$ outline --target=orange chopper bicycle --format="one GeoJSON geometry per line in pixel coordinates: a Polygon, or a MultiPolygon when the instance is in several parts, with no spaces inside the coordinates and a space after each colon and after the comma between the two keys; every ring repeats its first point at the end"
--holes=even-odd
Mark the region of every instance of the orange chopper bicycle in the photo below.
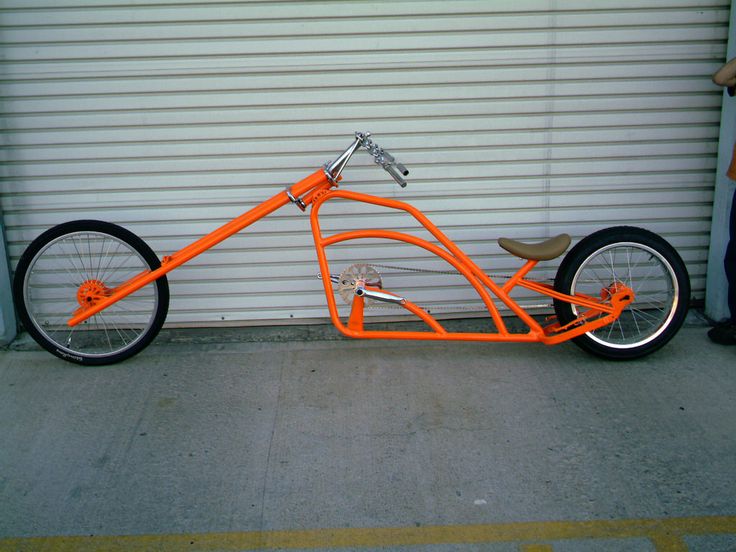
{"type": "Polygon", "coordinates": [[[497,240],[503,249],[522,260],[522,266],[502,284],[497,283],[419,211],[407,203],[342,189],[338,186],[344,168],[357,149],[364,149],[404,188],[407,169],[373,141],[369,133],[356,133],[354,142],[331,163],[179,251],[160,259],[142,239],[120,226],[101,221],[81,220],[61,224],[44,232],[30,244],[17,265],[12,288],[22,325],[41,346],[62,359],[86,365],[101,365],[121,361],[141,351],[155,338],[166,318],[169,300],[167,273],[290,202],[303,211],[311,208],[310,221],[329,312],[335,327],[346,336],[357,338],[507,342],[539,342],[549,345],[571,340],[587,351],[606,358],[630,360],[656,351],[673,337],[684,321],[690,292],[689,276],[680,255],[664,239],[645,229],[623,226],[604,229],[585,237],[566,254],[551,284],[526,277],[538,262],[557,258],[567,251],[572,239],[566,233],[535,245],[504,238],[497,240]],[[354,264],[339,275],[331,275],[326,248],[354,240],[377,239],[404,242],[423,249],[446,262],[474,288],[494,325],[488,333],[448,332],[434,315],[384,286],[376,265],[354,264]],[[335,198],[406,212],[434,237],[435,243],[406,233],[384,230],[355,230],[323,235],[318,214],[325,203],[335,198]],[[364,310],[370,302],[387,303],[411,313],[423,322],[424,331],[374,330],[364,323],[364,310]],[[551,298],[556,315],[540,323],[509,295],[517,287],[551,298]],[[521,332],[511,331],[498,309],[503,303],[525,326],[521,332]],[[338,314],[336,293],[351,303],[349,317],[338,314]]]}

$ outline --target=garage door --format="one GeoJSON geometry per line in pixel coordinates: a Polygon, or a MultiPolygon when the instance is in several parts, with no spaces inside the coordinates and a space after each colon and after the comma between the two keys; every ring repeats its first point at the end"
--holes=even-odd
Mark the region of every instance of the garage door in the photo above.
{"type": "MultiPolygon", "coordinates": [[[[689,265],[695,299],[703,299],[721,97],[709,76],[724,60],[730,2],[723,0],[580,0],[328,2],[170,1],[123,3],[116,0],[4,0],[1,8],[3,163],[0,187],[11,265],[15,264],[28,242],[49,226],[73,219],[94,218],[116,222],[142,236],[160,256],[170,254],[308,174],[348,145],[355,130],[367,130],[411,169],[408,188],[400,189],[364,155],[345,171],[346,188],[405,200],[419,207],[486,270],[503,275],[520,264],[502,253],[493,239],[501,235],[534,242],[564,231],[576,239],[605,226],[630,223],[651,229],[671,240],[689,265]]],[[[170,274],[172,297],[169,324],[204,325],[323,320],[327,317],[307,217],[291,205],[170,274]]],[[[425,252],[392,243],[372,243],[335,249],[331,257],[335,273],[358,261],[374,263],[388,288],[403,291],[422,306],[452,315],[472,315],[479,308],[473,292],[425,252]]],[[[324,214],[327,230],[386,227],[412,231],[411,221],[402,216],[338,202],[324,214]]],[[[554,260],[540,270],[541,277],[554,275],[554,260]]]]}

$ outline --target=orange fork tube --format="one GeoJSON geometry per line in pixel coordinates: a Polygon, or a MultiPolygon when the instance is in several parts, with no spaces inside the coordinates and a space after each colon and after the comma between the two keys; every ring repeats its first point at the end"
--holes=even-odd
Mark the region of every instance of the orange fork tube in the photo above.
{"type": "MultiPolygon", "coordinates": [[[[241,230],[266,216],[290,202],[288,194],[284,191],[269,199],[193,243],[170,256],[164,258],[160,267],[155,270],[143,272],[122,285],[114,289],[110,295],[92,307],[78,310],[66,323],[70,326],[74,326],[103,310],[109,306],[159,278],[241,230]]],[[[291,187],[291,193],[297,197],[306,192],[318,186],[323,186],[328,182],[324,171],[320,169],[308,177],[291,187]]]]}

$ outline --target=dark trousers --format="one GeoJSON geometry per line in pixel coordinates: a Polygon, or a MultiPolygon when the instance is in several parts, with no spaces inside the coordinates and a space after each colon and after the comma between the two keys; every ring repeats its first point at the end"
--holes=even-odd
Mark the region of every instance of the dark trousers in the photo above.
{"type": "Polygon", "coordinates": [[[728,302],[732,323],[736,323],[736,191],[735,189],[731,207],[729,229],[730,227],[730,238],[726,250],[724,262],[726,275],[728,284],[728,302]]]}

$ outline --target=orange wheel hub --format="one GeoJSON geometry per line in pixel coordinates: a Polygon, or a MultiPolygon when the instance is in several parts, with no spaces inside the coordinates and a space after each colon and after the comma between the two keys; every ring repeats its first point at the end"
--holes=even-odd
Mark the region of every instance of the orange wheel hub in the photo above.
{"type": "Polygon", "coordinates": [[[77,300],[82,307],[91,307],[110,294],[110,290],[104,283],[99,280],[94,279],[92,280],[87,280],[81,284],[77,292],[77,300]]]}
{"type": "Polygon", "coordinates": [[[605,301],[609,300],[613,303],[620,303],[624,307],[633,302],[635,295],[632,289],[620,282],[613,282],[608,288],[604,288],[601,292],[601,298],[605,301]]]}

